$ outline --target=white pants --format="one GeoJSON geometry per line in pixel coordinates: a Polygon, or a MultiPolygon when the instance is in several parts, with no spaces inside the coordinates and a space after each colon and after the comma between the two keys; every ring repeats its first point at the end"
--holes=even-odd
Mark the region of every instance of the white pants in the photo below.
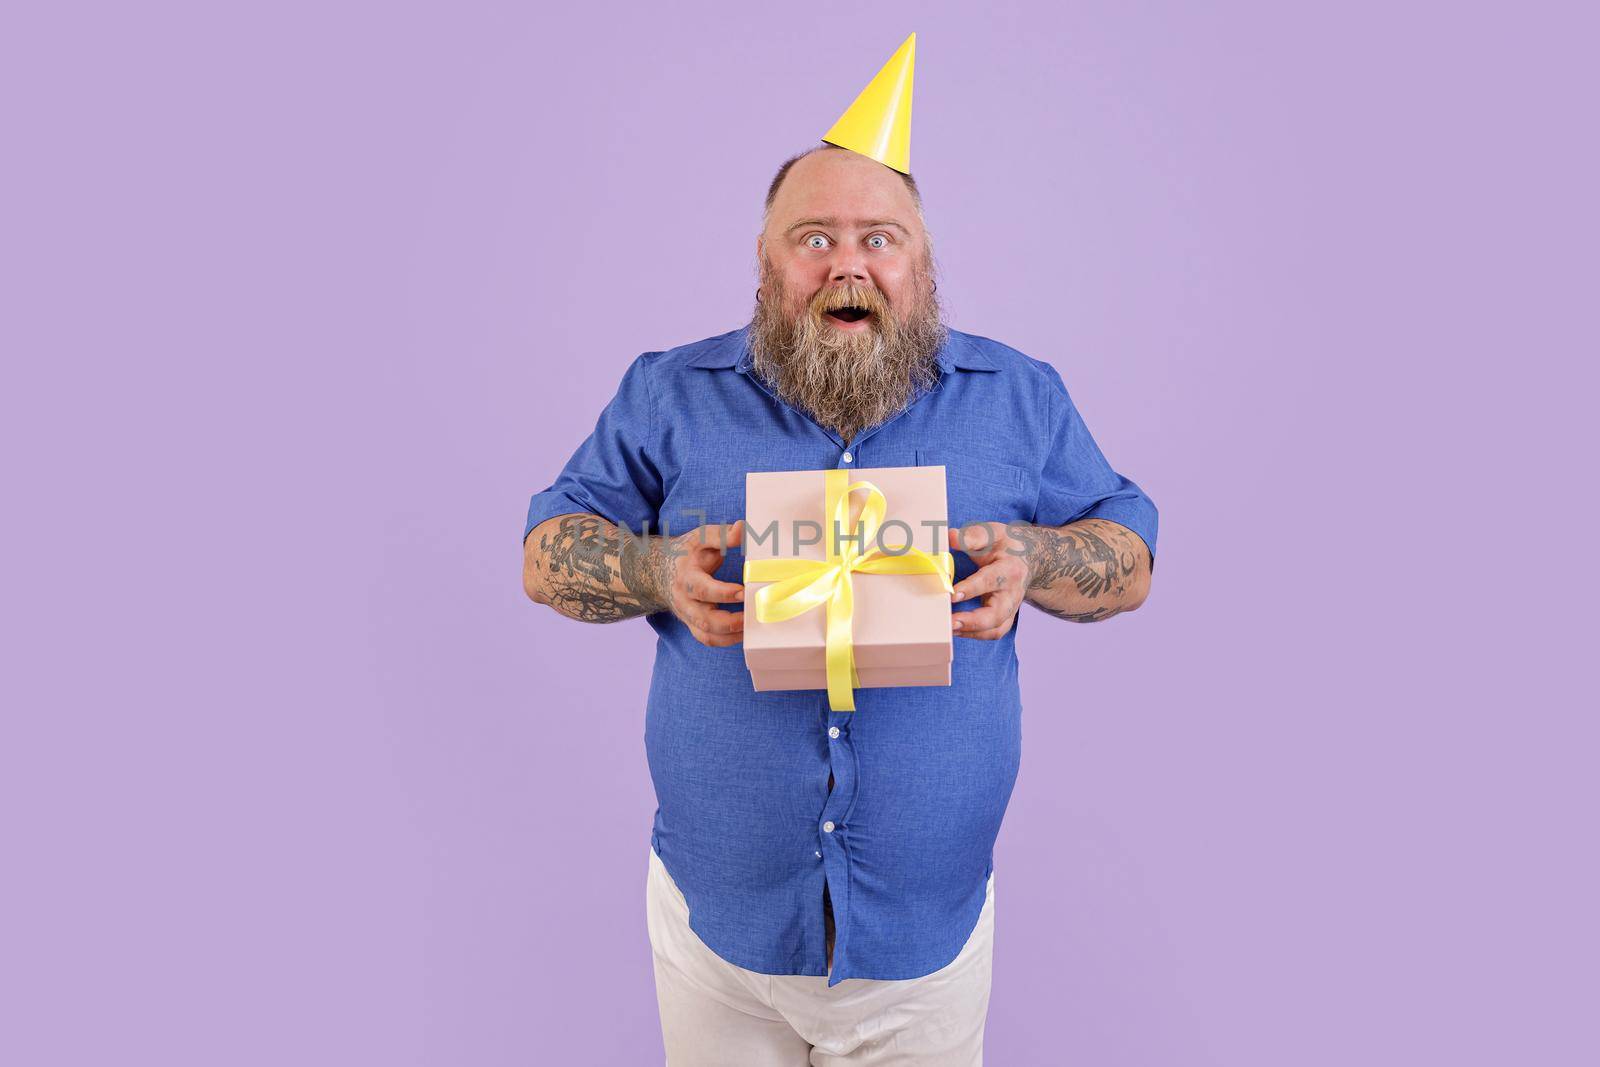
{"type": "Polygon", "coordinates": [[[932,974],[909,980],[846,979],[829,989],[826,976],[766,975],[741,968],[718,957],[690,927],[688,904],[652,847],[649,851],[646,914],[668,1067],[979,1067],[991,985],[993,934],[993,873],[977,925],[956,960],[932,974]]]}

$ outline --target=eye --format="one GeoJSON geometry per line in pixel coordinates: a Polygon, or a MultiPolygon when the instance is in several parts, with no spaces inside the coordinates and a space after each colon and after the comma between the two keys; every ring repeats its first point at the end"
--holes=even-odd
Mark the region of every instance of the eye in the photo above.
{"type": "Polygon", "coordinates": [[[883,249],[889,246],[890,240],[886,234],[880,232],[869,235],[866,239],[866,243],[869,248],[876,249],[883,249]]]}
{"type": "Polygon", "coordinates": [[[829,243],[829,239],[824,235],[820,233],[813,233],[804,238],[805,246],[812,249],[822,249],[827,247],[829,243]]]}

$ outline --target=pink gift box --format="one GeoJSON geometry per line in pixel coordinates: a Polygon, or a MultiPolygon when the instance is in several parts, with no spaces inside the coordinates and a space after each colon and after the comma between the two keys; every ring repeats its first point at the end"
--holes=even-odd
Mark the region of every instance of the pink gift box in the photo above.
{"type": "MultiPolygon", "coordinates": [[[[949,685],[952,656],[951,600],[938,576],[931,574],[874,574],[857,572],[851,576],[854,594],[853,643],[860,688],[949,685]]],[[[824,472],[820,471],[749,472],[746,483],[744,555],[747,561],[776,558],[825,559],[831,522],[824,519],[824,472]]],[[[757,691],[826,689],[826,607],[818,607],[781,622],[761,623],[755,615],[754,595],[769,582],[747,582],[745,588],[744,657],[757,691]]],[[[848,482],[870,481],[885,495],[886,510],[879,540],[891,554],[907,544],[930,554],[948,551],[946,473],[944,466],[851,469],[848,482]]],[[[850,522],[845,535],[860,533],[856,524],[868,493],[850,493],[850,522]]]]}

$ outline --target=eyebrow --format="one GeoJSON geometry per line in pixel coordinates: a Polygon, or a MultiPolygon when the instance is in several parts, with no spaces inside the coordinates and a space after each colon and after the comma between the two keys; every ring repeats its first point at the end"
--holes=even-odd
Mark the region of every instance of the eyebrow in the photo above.
{"type": "MultiPolygon", "coordinates": [[[[818,226],[832,228],[838,228],[842,221],[835,217],[806,218],[798,221],[784,231],[786,236],[803,227],[810,226],[818,226]]],[[[892,226],[909,235],[909,229],[897,221],[890,219],[866,220],[856,223],[857,228],[867,229],[884,226],[892,226]]]]}

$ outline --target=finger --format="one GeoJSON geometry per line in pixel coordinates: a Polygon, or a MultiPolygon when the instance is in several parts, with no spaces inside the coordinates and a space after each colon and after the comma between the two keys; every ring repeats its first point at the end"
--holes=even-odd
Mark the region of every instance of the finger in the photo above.
{"type": "Polygon", "coordinates": [[[683,573],[681,588],[688,598],[698,601],[710,603],[742,603],[744,596],[744,588],[742,584],[720,581],[704,570],[690,569],[683,573]]]}
{"type": "Polygon", "coordinates": [[[1015,569],[1002,559],[986,564],[953,587],[952,603],[958,603],[980,595],[1004,590],[1021,580],[1015,569]]]}
{"type": "Polygon", "coordinates": [[[691,626],[691,633],[699,642],[710,647],[729,647],[739,644],[742,640],[742,634],[720,634],[710,633],[691,626]]]}
{"type": "Polygon", "coordinates": [[[1015,614],[1015,607],[1007,603],[992,601],[978,608],[968,611],[956,613],[953,622],[954,629],[958,632],[969,634],[981,632],[997,628],[1005,624],[1006,620],[1015,614]]]}
{"type": "Polygon", "coordinates": [[[716,604],[689,598],[680,600],[679,605],[679,614],[704,629],[714,632],[723,632],[734,627],[743,628],[745,612],[724,610],[716,604]]]}
{"type": "Polygon", "coordinates": [[[989,562],[1005,541],[1003,524],[983,522],[951,529],[949,536],[952,549],[963,552],[980,565],[989,562]]]}
{"type": "Polygon", "coordinates": [[[705,633],[716,635],[741,633],[744,626],[744,614],[740,612],[730,612],[721,610],[713,606],[689,601],[681,610],[681,614],[687,623],[705,633]]]}
{"type": "Polygon", "coordinates": [[[960,632],[956,636],[974,640],[997,640],[1005,635],[1010,629],[1009,620],[1006,626],[994,629],[970,633],[960,632]]]}

